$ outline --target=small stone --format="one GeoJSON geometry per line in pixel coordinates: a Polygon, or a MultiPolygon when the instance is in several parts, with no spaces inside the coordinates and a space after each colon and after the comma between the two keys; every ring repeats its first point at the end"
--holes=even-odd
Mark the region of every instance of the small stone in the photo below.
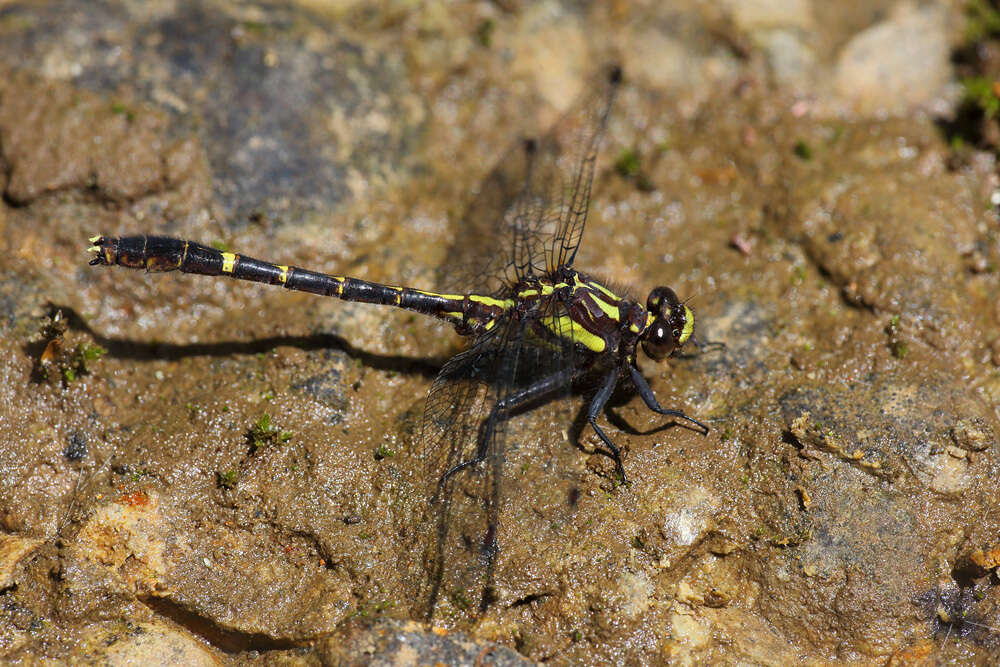
{"type": "Polygon", "coordinates": [[[897,6],[888,19],[857,34],[842,50],[836,68],[834,86],[838,94],[855,105],[862,112],[908,109],[928,102],[941,91],[951,78],[951,70],[945,11],[932,7],[917,8],[905,2],[897,6]]]}
{"type": "Polygon", "coordinates": [[[64,448],[63,455],[68,461],[74,462],[82,460],[87,457],[87,435],[81,432],[75,430],[69,437],[67,446],[64,448]]]}

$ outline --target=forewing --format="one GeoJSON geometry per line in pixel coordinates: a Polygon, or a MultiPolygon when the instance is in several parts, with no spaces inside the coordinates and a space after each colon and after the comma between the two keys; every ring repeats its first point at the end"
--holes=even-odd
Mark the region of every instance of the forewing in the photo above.
{"type": "Polygon", "coordinates": [[[611,68],[589,84],[583,97],[541,137],[520,142],[506,153],[487,177],[463,217],[457,238],[442,268],[447,274],[438,282],[441,288],[459,292],[477,291],[493,294],[525,277],[549,275],[559,266],[571,264],[581,239],[587,215],[597,153],[613,100],[621,79],[619,68],[611,68]]]}
{"type": "Polygon", "coordinates": [[[547,256],[548,268],[550,272],[561,266],[571,265],[582,238],[588,212],[597,154],[614,100],[621,82],[621,69],[612,66],[587,91],[571,112],[564,117],[545,138],[553,147],[543,146],[540,155],[551,155],[555,164],[551,168],[556,175],[553,179],[550,201],[559,203],[550,214],[556,224],[547,256]]]}

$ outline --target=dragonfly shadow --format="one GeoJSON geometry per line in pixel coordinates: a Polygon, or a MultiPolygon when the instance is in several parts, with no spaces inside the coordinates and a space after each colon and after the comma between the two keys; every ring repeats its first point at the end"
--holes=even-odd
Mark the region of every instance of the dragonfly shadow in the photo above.
{"type": "MultiPolygon", "coordinates": [[[[52,304],[51,313],[61,312],[69,330],[86,333],[99,345],[107,350],[106,355],[113,358],[137,361],[175,361],[192,357],[220,357],[264,354],[284,346],[293,347],[304,351],[327,350],[340,350],[369,368],[434,379],[446,358],[414,357],[373,353],[356,347],[340,335],[330,333],[293,336],[273,336],[244,341],[221,341],[180,344],[176,343],[138,341],[104,336],[94,331],[72,307],[52,304]]],[[[26,344],[25,351],[30,358],[38,359],[48,342],[43,340],[26,344]]]]}

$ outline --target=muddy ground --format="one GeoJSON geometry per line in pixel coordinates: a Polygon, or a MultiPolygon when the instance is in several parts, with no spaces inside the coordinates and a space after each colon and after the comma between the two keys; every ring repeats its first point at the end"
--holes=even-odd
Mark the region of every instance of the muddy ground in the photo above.
{"type": "Polygon", "coordinates": [[[497,663],[634,664],[737,662],[744,664],[995,664],[1000,657],[1000,521],[997,405],[1000,401],[1000,248],[995,157],[948,134],[960,98],[949,60],[966,35],[960,3],[718,2],[707,3],[346,3],[0,2],[0,654],[8,661],[223,664],[497,663]],[[726,346],[640,366],[660,401],[708,423],[709,435],[652,415],[626,385],[600,419],[625,452],[626,486],[581,420],[582,395],[542,406],[512,423],[492,606],[476,620],[454,610],[421,624],[406,564],[420,547],[426,472],[417,455],[423,401],[440,366],[464,344],[449,327],[407,313],[220,279],[88,266],[88,236],[160,232],[287,264],[428,289],[437,284],[450,243],[465,242],[461,220],[499,156],[570,109],[599,66],[614,60],[626,71],[597,167],[589,222],[575,265],[643,296],[661,283],[692,299],[699,336],[726,346]]]}

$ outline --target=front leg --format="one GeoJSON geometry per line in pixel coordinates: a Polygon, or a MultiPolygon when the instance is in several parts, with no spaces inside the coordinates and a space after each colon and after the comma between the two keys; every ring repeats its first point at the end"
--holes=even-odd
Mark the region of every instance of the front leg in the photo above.
{"type": "Polygon", "coordinates": [[[708,435],[709,429],[706,425],[678,410],[662,408],[645,379],[634,365],[628,364],[629,369],[634,385],[647,406],[651,410],[658,414],[668,416],[681,418],[690,422],[703,429],[703,435],[708,435]]]}

